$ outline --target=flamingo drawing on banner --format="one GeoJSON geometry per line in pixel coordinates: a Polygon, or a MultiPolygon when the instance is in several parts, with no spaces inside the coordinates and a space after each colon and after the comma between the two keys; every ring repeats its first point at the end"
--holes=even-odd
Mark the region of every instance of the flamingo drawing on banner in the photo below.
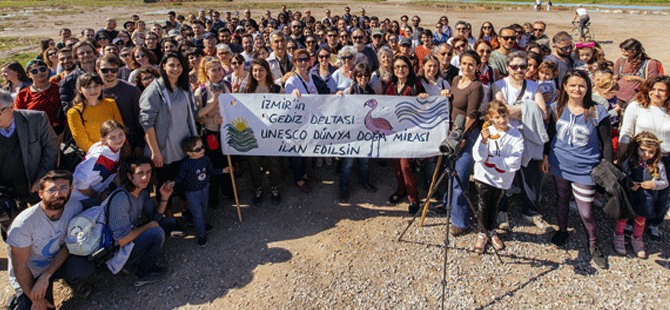
{"type": "MultiPolygon", "coordinates": [[[[374,99],[370,99],[364,103],[364,107],[367,106],[371,107],[370,111],[367,114],[364,121],[364,124],[368,130],[377,135],[381,135],[385,136],[394,134],[393,128],[388,120],[381,118],[373,118],[372,114],[378,105],[378,102],[374,99]]],[[[367,156],[372,157],[374,141],[374,137],[371,141],[370,152],[367,156]]],[[[377,152],[379,157],[379,148],[381,141],[378,142],[377,152]]]]}

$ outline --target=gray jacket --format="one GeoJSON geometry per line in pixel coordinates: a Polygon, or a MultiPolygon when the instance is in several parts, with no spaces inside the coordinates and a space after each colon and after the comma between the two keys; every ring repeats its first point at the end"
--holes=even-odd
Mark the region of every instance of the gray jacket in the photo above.
{"type": "Polygon", "coordinates": [[[48,172],[55,169],[59,153],[59,147],[58,140],[49,122],[47,115],[43,111],[21,110],[14,110],[13,115],[22,155],[23,162],[27,179],[31,182],[28,187],[29,189],[34,181],[42,177],[48,172]]]}
{"type": "Polygon", "coordinates": [[[522,111],[522,117],[521,121],[523,125],[522,133],[524,138],[524,151],[522,155],[522,166],[526,167],[531,159],[542,160],[543,158],[543,154],[544,144],[549,141],[549,137],[546,131],[542,117],[542,113],[538,105],[533,100],[522,100],[523,104],[521,105],[522,111]]]}
{"type": "MultiPolygon", "coordinates": [[[[158,145],[164,158],[164,162],[169,163],[182,158],[173,159],[166,157],[165,151],[167,142],[166,138],[170,131],[170,127],[172,122],[171,105],[168,101],[169,100],[168,91],[162,78],[156,79],[145,89],[140,98],[140,113],[139,117],[140,123],[145,132],[151,128],[155,129],[158,145]]],[[[192,91],[189,90],[185,97],[189,99],[188,109],[187,122],[192,135],[197,135],[197,131],[195,123],[195,117],[197,110],[192,91]]],[[[146,148],[145,153],[150,152],[150,148],[146,148]]]]}

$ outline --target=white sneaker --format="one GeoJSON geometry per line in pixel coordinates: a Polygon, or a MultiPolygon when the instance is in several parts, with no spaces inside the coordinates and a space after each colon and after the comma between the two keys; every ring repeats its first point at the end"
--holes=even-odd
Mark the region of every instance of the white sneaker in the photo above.
{"type": "Polygon", "coordinates": [[[522,215],[525,220],[530,223],[533,224],[539,228],[543,230],[546,230],[550,225],[541,218],[543,217],[539,214],[531,216],[526,215],[522,215]]]}
{"type": "Polygon", "coordinates": [[[499,212],[497,216],[497,218],[498,228],[504,230],[509,230],[510,226],[509,224],[508,213],[506,212],[499,212]]]}

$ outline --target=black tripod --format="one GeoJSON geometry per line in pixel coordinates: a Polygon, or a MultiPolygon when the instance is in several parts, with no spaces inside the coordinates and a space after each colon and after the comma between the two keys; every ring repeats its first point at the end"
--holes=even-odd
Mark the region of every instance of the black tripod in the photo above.
{"type": "MultiPolygon", "coordinates": [[[[447,177],[447,198],[445,207],[447,220],[446,223],[444,247],[443,278],[441,283],[442,287],[442,295],[441,297],[442,309],[444,309],[445,296],[446,290],[446,274],[448,257],[449,231],[452,207],[451,202],[453,194],[453,181],[455,178],[462,190],[464,188],[463,183],[459,176],[454,170],[454,164],[456,160],[455,156],[450,154],[448,155],[443,155],[439,158],[433,178],[433,183],[429,191],[422,213],[422,221],[426,213],[430,200],[441,183],[447,177]],[[448,163],[436,183],[435,178],[440,168],[443,156],[447,156],[448,163]]],[[[467,192],[464,195],[475,219],[478,226],[483,232],[484,226],[478,216],[473,204],[467,192]]],[[[417,211],[397,240],[400,241],[409,228],[413,223],[419,213],[417,211]]],[[[504,264],[496,248],[493,246],[494,252],[501,264],[504,264]]]]}

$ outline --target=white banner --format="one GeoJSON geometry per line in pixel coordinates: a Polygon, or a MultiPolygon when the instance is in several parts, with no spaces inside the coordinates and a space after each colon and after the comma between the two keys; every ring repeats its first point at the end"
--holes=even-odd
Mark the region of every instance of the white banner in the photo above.
{"type": "Polygon", "coordinates": [[[222,94],[219,98],[219,106],[223,121],[221,131],[222,149],[224,154],[238,155],[275,156],[400,158],[420,158],[439,155],[438,146],[447,137],[449,125],[449,102],[443,97],[431,97],[425,100],[413,97],[370,95],[304,95],[299,98],[289,94],[222,94]]]}

